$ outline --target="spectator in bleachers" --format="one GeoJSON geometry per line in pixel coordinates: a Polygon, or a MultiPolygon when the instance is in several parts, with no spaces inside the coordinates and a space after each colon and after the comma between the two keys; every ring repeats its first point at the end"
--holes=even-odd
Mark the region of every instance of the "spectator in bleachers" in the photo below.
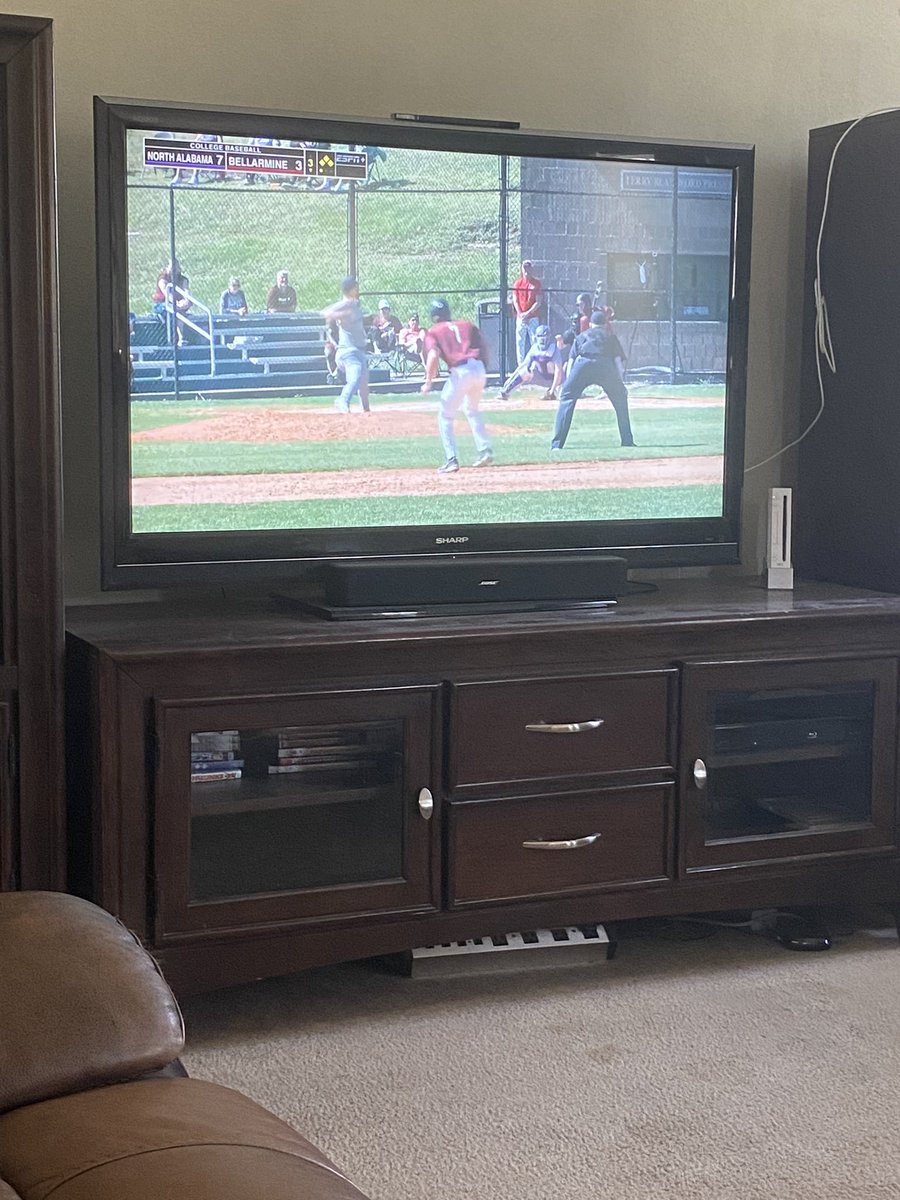
{"type": "MultiPolygon", "coordinates": [[[[280,147],[282,143],[281,139],[258,137],[249,138],[248,146],[265,150],[270,150],[280,147]]],[[[258,179],[267,177],[256,173],[248,173],[245,178],[246,185],[255,185],[258,179]]]]}
{"type": "MultiPolygon", "coordinates": [[[[195,187],[201,180],[201,173],[199,169],[184,169],[177,173],[174,183],[178,184],[183,182],[195,187]]],[[[223,144],[223,139],[220,134],[201,133],[193,136],[192,140],[200,142],[223,144]]],[[[203,172],[207,180],[217,180],[219,177],[217,171],[203,172]]]]}
{"type": "Polygon", "coordinates": [[[391,304],[387,298],[383,298],[379,301],[378,312],[372,319],[370,328],[373,346],[376,351],[386,353],[396,348],[398,341],[398,336],[402,326],[400,321],[392,311],[391,304]]]}
{"type": "Polygon", "coordinates": [[[363,147],[367,157],[367,166],[366,183],[372,182],[377,170],[377,165],[379,161],[386,161],[387,157],[387,153],[385,149],[378,146],[368,145],[363,147]]]}
{"type": "Polygon", "coordinates": [[[288,313],[295,313],[297,306],[297,295],[295,290],[289,283],[287,270],[280,270],[276,277],[276,284],[267,292],[266,311],[271,314],[288,313]]]}
{"type": "Polygon", "coordinates": [[[324,335],[324,351],[326,363],[326,368],[329,382],[337,382],[339,372],[337,357],[339,330],[337,323],[333,321],[328,321],[325,326],[324,335]]]}
{"type": "MultiPolygon", "coordinates": [[[[193,302],[189,295],[189,279],[182,271],[177,259],[171,259],[160,273],[152,300],[152,311],[165,323],[169,312],[185,314],[191,309],[193,302]]],[[[175,325],[176,342],[180,345],[183,340],[183,329],[176,316],[175,325]]]]}
{"type": "MultiPolygon", "coordinates": [[[[280,185],[282,189],[289,190],[294,190],[306,186],[307,181],[305,176],[297,175],[293,175],[282,179],[280,185]]],[[[304,142],[297,140],[287,140],[282,144],[296,154],[301,152],[304,148],[304,142]]]]}
{"type": "Polygon", "coordinates": [[[192,301],[182,293],[189,292],[189,280],[182,270],[179,261],[175,259],[170,259],[160,273],[153,297],[154,311],[165,313],[167,306],[172,303],[177,311],[186,312],[192,307],[192,301]]]}
{"type": "MultiPolygon", "coordinates": [[[[156,140],[174,140],[178,135],[173,131],[167,130],[153,132],[152,137],[156,140]]],[[[170,168],[166,167],[155,167],[151,169],[168,177],[170,168]]],[[[170,182],[178,182],[180,175],[180,169],[174,169],[170,182]]]]}
{"type": "Polygon", "coordinates": [[[248,315],[249,310],[245,295],[241,287],[240,279],[233,275],[229,280],[227,289],[222,294],[220,300],[220,314],[241,317],[248,315]]]}
{"type": "Polygon", "coordinates": [[[399,331],[397,336],[399,344],[409,358],[424,362],[423,352],[424,346],[425,332],[420,323],[419,313],[413,312],[408,321],[399,331]]]}

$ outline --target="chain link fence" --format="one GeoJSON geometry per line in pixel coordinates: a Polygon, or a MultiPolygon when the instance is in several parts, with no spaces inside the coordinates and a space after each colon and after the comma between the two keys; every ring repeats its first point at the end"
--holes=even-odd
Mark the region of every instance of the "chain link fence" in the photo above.
{"type": "Polygon", "coordinates": [[[516,358],[508,296],[524,255],[531,259],[545,290],[544,317],[556,333],[570,326],[579,291],[616,309],[616,328],[632,369],[651,368],[676,376],[724,372],[730,253],[730,173],[629,166],[367,147],[370,173],[365,181],[228,176],[142,167],[139,131],[133,131],[129,148],[128,215],[130,303],[136,315],[150,311],[156,282],[173,248],[194,296],[215,313],[231,276],[238,276],[251,312],[265,312],[267,292],[283,269],[298,294],[298,311],[316,312],[336,299],[343,275],[358,276],[364,308],[373,313],[384,298],[402,322],[415,311],[427,325],[431,298],[446,297],[454,315],[488,325],[504,371],[516,358]]]}
{"type": "Polygon", "coordinates": [[[353,184],[338,180],[273,180],[264,176],[214,178],[211,173],[134,168],[129,181],[129,271],[132,311],[147,312],[158,275],[169,256],[170,240],[195,296],[214,307],[231,274],[240,277],[251,310],[263,311],[266,293],[279,270],[287,269],[298,294],[298,309],[314,311],[335,300],[342,276],[357,273],[364,299],[397,298],[397,312],[426,308],[434,295],[444,296],[459,309],[457,316],[474,318],[477,299],[498,298],[508,285],[502,276],[501,245],[515,243],[516,230],[502,220],[500,160],[493,156],[383,150],[367,183],[353,184]]]}

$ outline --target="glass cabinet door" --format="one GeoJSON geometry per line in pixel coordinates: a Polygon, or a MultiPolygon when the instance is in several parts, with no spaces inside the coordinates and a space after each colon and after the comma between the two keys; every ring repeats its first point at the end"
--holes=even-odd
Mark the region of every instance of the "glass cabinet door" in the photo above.
{"type": "Polygon", "coordinates": [[[896,669],[892,661],[867,662],[733,664],[687,667],[684,674],[682,783],[686,869],[894,844],[893,754],[896,669]]]}
{"type": "Polygon", "coordinates": [[[432,838],[436,770],[432,758],[432,692],[428,689],[385,690],[368,693],[345,693],[227,705],[161,705],[156,844],[158,917],[165,931],[237,924],[275,918],[337,916],[354,912],[433,907],[432,838]]]}

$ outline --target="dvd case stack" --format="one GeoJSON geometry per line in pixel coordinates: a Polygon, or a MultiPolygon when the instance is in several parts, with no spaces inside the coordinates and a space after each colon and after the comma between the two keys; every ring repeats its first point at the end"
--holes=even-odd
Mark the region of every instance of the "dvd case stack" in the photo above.
{"type": "Polygon", "coordinates": [[[254,775],[270,775],[299,774],[316,768],[344,766],[348,755],[360,752],[357,743],[363,739],[346,730],[292,728],[273,732],[244,733],[242,741],[247,773],[254,775]]]}
{"type": "Polygon", "coordinates": [[[245,761],[245,775],[254,777],[299,776],[297,783],[305,788],[328,787],[374,786],[388,781],[394,757],[385,751],[383,731],[376,729],[340,729],[295,727],[276,731],[244,731],[241,736],[242,757],[245,761]]]}
{"type": "Polygon", "coordinates": [[[229,731],[196,733],[191,735],[191,783],[218,782],[241,779],[244,763],[240,755],[240,734],[236,731],[229,731]]]}
{"type": "Polygon", "coordinates": [[[268,765],[268,774],[284,774],[299,773],[311,767],[331,766],[342,764],[348,753],[347,742],[353,737],[349,732],[317,730],[312,738],[305,730],[295,730],[280,731],[276,736],[277,744],[274,748],[274,761],[268,765]]]}

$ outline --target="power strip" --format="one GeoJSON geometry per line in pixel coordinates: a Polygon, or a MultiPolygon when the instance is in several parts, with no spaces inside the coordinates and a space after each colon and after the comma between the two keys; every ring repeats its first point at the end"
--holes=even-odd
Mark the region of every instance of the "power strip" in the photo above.
{"type": "Polygon", "coordinates": [[[405,972],[415,979],[447,977],[466,974],[603,962],[613,956],[615,947],[603,925],[584,925],[495,935],[413,949],[404,959],[405,972]]]}

